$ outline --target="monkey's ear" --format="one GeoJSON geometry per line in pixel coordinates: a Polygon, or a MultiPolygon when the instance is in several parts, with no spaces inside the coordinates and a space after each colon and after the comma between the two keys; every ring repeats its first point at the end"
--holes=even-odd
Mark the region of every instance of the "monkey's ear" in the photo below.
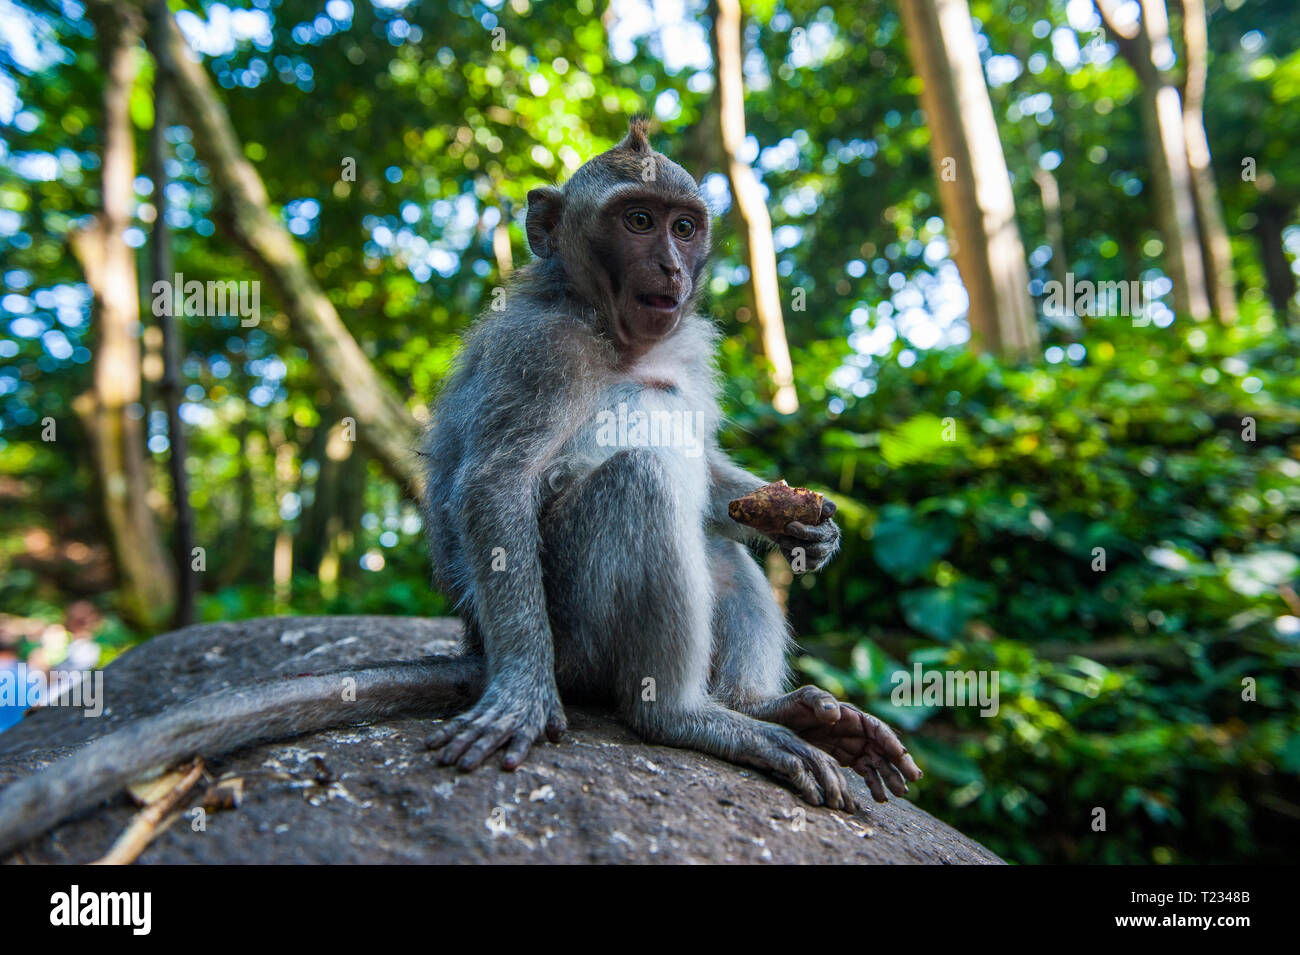
{"type": "Polygon", "coordinates": [[[555,252],[553,233],[559,223],[563,207],[563,198],[561,190],[552,186],[548,186],[531,190],[527,196],[526,233],[530,249],[538,258],[546,258],[555,252]]]}

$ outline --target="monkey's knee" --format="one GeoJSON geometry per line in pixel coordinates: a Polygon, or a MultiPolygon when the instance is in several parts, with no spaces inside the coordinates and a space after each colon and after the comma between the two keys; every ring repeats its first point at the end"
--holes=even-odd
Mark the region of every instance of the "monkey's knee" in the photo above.
{"type": "Polygon", "coordinates": [[[769,582],[761,567],[742,543],[711,536],[709,543],[708,558],[716,598],[721,605],[733,604],[771,620],[783,619],[769,582]]]}

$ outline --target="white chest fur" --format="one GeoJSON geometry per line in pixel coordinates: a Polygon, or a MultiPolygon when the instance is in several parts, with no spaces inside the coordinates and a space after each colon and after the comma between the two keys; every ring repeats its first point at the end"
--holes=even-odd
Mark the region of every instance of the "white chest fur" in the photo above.
{"type": "Polygon", "coordinates": [[[569,443],[564,454],[566,479],[580,478],[626,448],[644,449],[660,459],[678,491],[682,505],[702,511],[707,494],[708,472],[705,456],[719,422],[712,377],[696,344],[684,336],[660,344],[612,378],[595,403],[591,414],[569,443]]]}

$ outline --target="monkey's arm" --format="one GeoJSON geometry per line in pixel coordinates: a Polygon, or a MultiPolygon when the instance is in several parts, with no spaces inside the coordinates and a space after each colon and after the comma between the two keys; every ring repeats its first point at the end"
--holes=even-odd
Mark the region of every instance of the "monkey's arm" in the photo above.
{"type": "Polygon", "coordinates": [[[439,761],[469,772],[500,747],[506,747],[502,766],[514,770],[541,735],[556,742],[567,728],[554,674],[554,649],[544,594],[538,509],[541,473],[547,457],[542,437],[518,434],[512,440],[500,440],[482,461],[470,461],[462,494],[462,535],[473,586],[472,611],[483,642],[488,682],[483,696],[472,709],[437,728],[427,741],[430,748],[441,750],[439,761]],[[519,447],[533,447],[534,453],[520,459],[519,447]]]}
{"type": "Polygon", "coordinates": [[[96,739],[31,776],[16,781],[0,792],[0,858],[70,816],[93,806],[152,772],[197,755],[213,758],[261,740],[281,739],[332,726],[359,723],[388,716],[447,715],[465,708],[481,691],[483,672],[481,657],[465,656],[396,662],[268,681],[245,688],[223,690],[180,704],[96,739]]]}
{"type": "Polygon", "coordinates": [[[751,527],[732,520],[728,512],[729,501],[743,497],[768,483],[735,464],[719,449],[713,448],[708,451],[709,478],[710,482],[709,511],[710,530],[725,538],[747,544],[769,541],[765,535],[751,527]]]}
{"type": "Polygon", "coordinates": [[[770,536],[732,519],[727,511],[729,503],[750,493],[767,483],[736,465],[716,447],[708,452],[710,483],[709,525],[712,531],[726,538],[748,544],[771,542],[778,546],[792,566],[799,565],[799,572],[818,570],[830,561],[839,548],[840,531],[832,516],[837,508],[829,499],[824,501],[821,522],[812,525],[796,522],[787,525],[785,534],[770,536]]]}

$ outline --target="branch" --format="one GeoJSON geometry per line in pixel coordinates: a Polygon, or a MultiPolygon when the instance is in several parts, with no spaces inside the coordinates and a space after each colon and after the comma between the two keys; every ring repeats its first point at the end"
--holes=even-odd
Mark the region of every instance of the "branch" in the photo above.
{"type": "Polygon", "coordinates": [[[169,18],[166,33],[167,49],[152,51],[170,60],[176,95],[187,111],[187,119],[209,163],[215,183],[231,206],[231,226],[238,240],[276,286],[293,325],[311,353],[317,370],[329,380],[345,409],[358,419],[360,437],[372,448],[386,469],[418,497],[423,493],[423,474],[418,464],[419,427],[396,391],[380,378],[308,268],[303,255],[282,222],[269,211],[269,196],[255,167],[244,157],[239,139],[207,73],[188,46],[174,20],[169,18]]]}

